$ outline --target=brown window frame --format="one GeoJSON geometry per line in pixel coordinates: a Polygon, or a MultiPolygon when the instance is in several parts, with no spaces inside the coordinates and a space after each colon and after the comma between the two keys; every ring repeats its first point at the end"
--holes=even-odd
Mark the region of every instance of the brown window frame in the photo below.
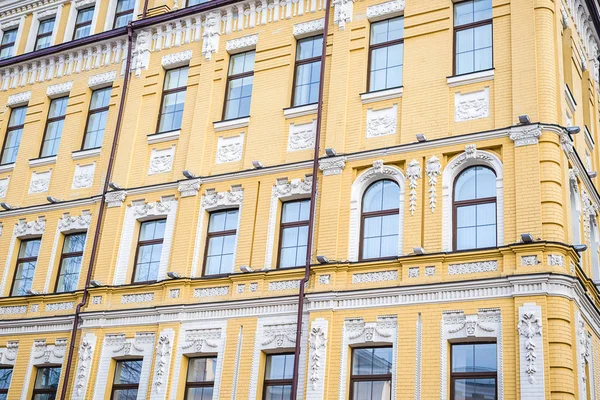
{"type": "Polygon", "coordinates": [[[376,348],[389,348],[393,351],[393,346],[368,346],[366,347],[357,347],[351,349],[350,362],[350,378],[349,399],[352,400],[353,399],[354,383],[368,381],[373,382],[388,381],[392,382],[393,373],[388,374],[368,375],[354,375],[352,372],[352,364],[354,359],[353,355],[355,350],[360,349],[369,348],[367,349],[376,348]]]}
{"type": "MultiPolygon", "coordinates": [[[[45,156],[42,155],[46,138],[48,131],[48,125],[51,123],[61,121],[66,119],[66,109],[63,115],[55,117],[47,117],[45,124],[44,133],[40,147],[39,158],[53,157],[57,155],[57,154],[45,156]]],[[[68,107],[68,101],[69,95],[65,96],[59,97],[51,99],[50,105],[48,111],[48,115],[50,114],[50,110],[53,102],[63,99],[67,98],[67,109],[68,107]]],[[[61,132],[61,139],[62,137],[62,130],[61,132]]],[[[63,127],[64,130],[64,124],[63,127]]]]}
{"type": "MultiPolygon", "coordinates": [[[[486,204],[495,204],[497,209],[497,192],[495,197],[488,197],[486,198],[455,201],[456,189],[456,184],[461,175],[471,168],[480,167],[488,169],[496,176],[496,172],[491,168],[484,165],[473,165],[462,170],[456,177],[453,182],[452,201],[452,213],[453,251],[468,251],[484,249],[479,247],[457,250],[457,238],[458,234],[457,219],[457,211],[459,207],[486,204]]],[[[498,243],[497,229],[498,225],[498,215],[496,211],[496,245],[491,248],[497,247],[498,243]]]]}
{"type": "Polygon", "coordinates": [[[453,372],[452,369],[453,353],[453,349],[454,345],[460,345],[471,344],[475,345],[484,344],[494,344],[497,346],[497,341],[484,341],[469,342],[459,341],[450,343],[450,400],[454,399],[455,385],[455,380],[460,379],[494,379],[496,391],[494,400],[498,400],[498,371],[496,367],[496,372],[453,372]]]}
{"type": "MultiPolygon", "coordinates": [[[[299,227],[304,226],[308,227],[309,223],[309,219],[293,222],[283,223],[283,206],[287,203],[299,202],[308,201],[310,205],[310,199],[303,198],[289,201],[282,204],[280,222],[278,249],[277,263],[276,268],[280,268],[282,251],[282,242],[283,232],[285,228],[299,227]]],[[[298,265],[290,267],[283,267],[283,269],[296,268],[301,267],[305,264],[298,266],[298,265]]],[[[308,252],[308,243],[307,245],[307,254],[308,252]]],[[[306,260],[306,254],[305,257],[306,260]]]]}
{"type": "MultiPolygon", "coordinates": [[[[88,133],[88,128],[91,116],[98,113],[104,112],[108,112],[110,107],[110,99],[108,105],[104,107],[92,108],[91,100],[96,92],[101,90],[108,89],[108,87],[102,87],[92,91],[92,96],[90,99],[90,106],[88,110],[88,113],[86,121],[86,125],[85,125],[83,138],[81,146],[81,150],[89,150],[101,148],[102,146],[95,147],[85,148],[85,144],[88,133]]],[[[112,90],[112,87],[109,88],[112,90]]]]}
{"type": "Polygon", "coordinates": [[[8,119],[8,126],[4,138],[2,147],[2,151],[0,152],[0,165],[7,165],[12,164],[16,162],[16,160],[10,163],[5,163],[7,164],[2,163],[1,160],[5,157],[3,157],[6,150],[6,143],[10,132],[17,130],[24,129],[25,123],[19,125],[11,126],[10,127],[10,123],[11,117],[14,111],[23,108],[27,109],[28,105],[23,105],[25,106],[21,106],[12,108],[8,119]]]}
{"type": "Polygon", "coordinates": [[[159,110],[159,116],[158,116],[156,132],[159,133],[164,133],[168,132],[177,131],[177,130],[164,131],[160,131],[160,126],[161,120],[163,116],[162,109],[163,111],[164,100],[166,96],[171,94],[178,93],[183,91],[187,91],[187,78],[185,86],[181,86],[171,89],[165,89],[164,87],[166,83],[167,74],[172,71],[178,70],[190,67],[186,65],[181,67],[174,68],[166,71],[165,78],[163,84],[163,88],[159,110]]]}
{"type": "MultiPolygon", "coordinates": [[[[80,23],[76,23],[73,32],[73,37],[74,37],[78,29],[79,28],[87,26],[91,26],[93,19],[93,15],[92,13],[92,19],[89,19],[91,20],[80,23]]],[[[85,11],[91,9],[95,12],[94,7],[95,9],[95,4],[91,6],[87,7],[77,10],[76,21],[80,12],[85,11]]],[[[91,30],[88,36],[92,34],[91,30]]]]}
{"type": "MultiPolygon", "coordinates": [[[[131,14],[132,14],[132,21],[133,19],[133,14],[135,10],[135,8],[130,9],[119,12],[116,11],[118,7],[119,1],[120,0],[117,0],[116,4],[115,5],[115,16],[114,16],[112,29],[116,29],[116,23],[118,18],[124,15],[131,14]]],[[[135,1],[134,3],[134,8],[135,6],[135,1]]]]}
{"type": "Polygon", "coordinates": [[[49,365],[44,365],[36,366],[36,375],[34,379],[33,390],[31,399],[34,400],[36,395],[47,394],[52,394],[57,395],[58,391],[58,387],[60,384],[60,377],[59,380],[59,384],[56,388],[52,389],[35,389],[35,383],[40,370],[47,369],[61,368],[61,376],[62,374],[62,366],[58,364],[51,364],[49,365]]]}
{"type": "MultiPolygon", "coordinates": [[[[494,52],[493,37],[494,39],[493,26],[493,17],[488,19],[457,26],[454,26],[454,21],[453,22],[453,67],[452,72],[453,76],[460,76],[485,71],[489,69],[480,70],[476,70],[458,75],[456,74],[457,58],[457,36],[458,32],[469,29],[473,29],[479,27],[484,26],[489,24],[491,26],[492,38],[492,66],[490,69],[493,69],[494,52]]],[[[453,3],[452,13],[454,18],[454,10],[457,5],[464,2],[473,0],[463,0],[453,3]]]]}
{"type": "MultiPolygon", "coordinates": [[[[63,249],[61,250],[61,254],[59,264],[58,273],[54,288],[54,292],[57,293],[59,280],[62,271],[64,259],[68,258],[83,257],[84,249],[80,251],[73,252],[69,252],[65,253],[64,250],[64,244],[68,237],[78,235],[87,235],[87,232],[78,232],[65,235],[63,243],[63,249]]],[[[80,274],[81,272],[81,267],[83,263],[83,258],[80,267],[80,274]]],[[[62,293],[68,293],[68,291],[63,291],[62,293]]]]}
{"type": "MultiPolygon", "coordinates": [[[[17,35],[15,35],[15,37],[14,41],[3,44],[0,44],[0,52],[6,48],[12,48],[15,46],[16,42],[17,35]]],[[[5,31],[3,31],[2,38],[8,32],[10,32],[15,31],[18,35],[18,28],[14,28],[12,29],[8,29],[5,31]]],[[[10,57],[6,57],[9,58],[14,56],[14,54],[13,53],[10,57]]]]}
{"type": "MultiPolygon", "coordinates": [[[[135,389],[139,390],[139,386],[140,382],[136,384],[114,384],[115,376],[114,376],[117,372],[118,368],[116,365],[112,381],[111,393],[110,400],[114,400],[114,395],[115,391],[120,390],[135,389]]],[[[116,360],[117,364],[126,362],[137,361],[142,361],[143,364],[143,358],[133,358],[131,359],[126,359],[116,360]]]]}
{"type": "MultiPolygon", "coordinates": [[[[44,19],[39,21],[38,30],[36,34],[36,39],[34,45],[34,52],[37,48],[37,46],[40,39],[43,38],[50,36],[53,34],[56,22],[56,17],[52,17],[54,18],[50,18],[44,19]],[[40,27],[42,23],[47,21],[49,20],[53,20],[53,29],[49,32],[40,34],[39,31],[40,27]]],[[[52,45],[51,43],[48,47],[49,47],[53,46],[52,45]]]]}
{"type": "MultiPolygon", "coordinates": [[[[262,396],[262,400],[266,400],[267,388],[271,386],[280,386],[284,385],[289,386],[293,386],[293,378],[287,379],[271,379],[273,380],[266,379],[266,372],[267,359],[265,362],[265,370],[263,374],[263,383],[262,396]]],[[[296,356],[292,351],[292,353],[284,352],[285,353],[280,353],[266,354],[267,358],[271,356],[284,356],[289,355],[296,356]]]]}
{"type": "Polygon", "coordinates": [[[10,391],[10,384],[12,381],[12,375],[14,372],[14,368],[13,366],[1,365],[0,367],[0,371],[3,370],[11,370],[11,382],[9,382],[9,387],[8,387],[5,389],[0,388],[0,395],[6,394],[7,396],[9,389],[10,391]]]}
{"type": "MultiPolygon", "coordinates": [[[[210,232],[210,218],[212,214],[217,213],[226,212],[236,210],[238,213],[238,225],[239,223],[240,214],[239,212],[239,208],[229,208],[225,209],[222,209],[211,211],[209,215],[207,230],[207,235],[205,244],[204,259],[202,273],[202,277],[217,277],[230,275],[230,273],[206,274],[206,269],[207,265],[209,244],[211,238],[223,236],[228,236],[233,235],[237,236],[237,229],[213,232],[210,232]]],[[[236,266],[233,264],[232,268],[236,266]]]]}
{"type": "MultiPolygon", "coordinates": [[[[231,57],[251,52],[257,53],[255,49],[251,50],[246,51],[239,53],[233,54],[230,58],[229,62],[228,69],[226,84],[226,89],[224,99],[222,115],[222,121],[226,121],[227,103],[229,96],[229,92],[230,82],[234,80],[242,79],[247,77],[254,76],[255,68],[255,64],[252,71],[244,72],[234,75],[229,75],[229,70],[231,67],[231,57]]],[[[249,114],[244,116],[238,116],[234,118],[228,120],[232,120],[249,117],[249,114]]],[[[254,87],[254,81],[253,83],[253,89],[254,87]]]]}
{"type": "MultiPolygon", "coordinates": [[[[188,390],[192,388],[207,387],[214,387],[215,381],[195,381],[191,382],[188,380],[189,368],[188,366],[188,370],[186,373],[184,400],[187,400],[188,390]]],[[[217,355],[202,355],[204,356],[193,357],[189,357],[188,363],[196,359],[217,359],[217,355]]]]}
{"type": "MultiPolygon", "coordinates": [[[[35,261],[37,270],[37,263],[39,256],[39,250],[37,255],[34,257],[29,257],[17,258],[11,286],[10,291],[10,296],[13,297],[13,292],[19,265],[22,263],[31,262],[35,261]]],[[[19,245],[19,253],[22,246],[27,242],[39,240],[41,245],[41,237],[33,237],[35,238],[30,238],[22,240],[19,245]]]]}
{"type": "MultiPolygon", "coordinates": [[[[309,105],[313,104],[317,104],[317,102],[314,103],[298,104],[297,105],[294,103],[296,90],[297,89],[296,85],[297,73],[298,67],[302,65],[315,63],[316,62],[320,62],[322,58],[321,56],[318,56],[302,60],[298,60],[298,54],[296,54],[295,60],[292,91],[291,107],[300,107],[309,105]]],[[[325,39],[322,34],[317,34],[319,35],[314,35],[297,40],[297,49],[300,42],[305,40],[314,39],[318,37],[325,39]]]]}
{"type": "MultiPolygon", "coordinates": [[[[373,50],[380,49],[378,48],[388,47],[399,44],[404,44],[404,33],[402,38],[376,44],[371,44],[371,37],[369,37],[368,67],[367,76],[367,93],[371,93],[371,87],[370,89],[371,79],[371,68],[372,54],[373,50]]],[[[376,21],[369,25],[369,31],[371,31],[372,25],[382,22],[391,20],[400,17],[394,17],[392,18],[385,19],[378,21],[376,21]]],[[[376,90],[375,92],[403,87],[403,81],[401,86],[376,90]]],[[[404,60],[402,60],[402,65],[404,65],[404,60]]],[[[402,15],[400,18],[404,18],[402,15]]]]}
{"type": "Polygon", "coordinates": [[[134,263],[132,277],[132,284],[140,284],[153,283],[157,280],[147,281],[135,281],[136,273],[138,262],[139,251],[141,247],[153,245],[158,244],[163,244],[164,240],[164,234],[162,239],[140,240],[139,235],[141,235],[142,228],[144,223],[156,222],[164,220],[166,225],[166,218],[157,218],[159,219],[154,219],[141,222],[139,230],[138,239],[136,246],[136,249],[134,263]]]}

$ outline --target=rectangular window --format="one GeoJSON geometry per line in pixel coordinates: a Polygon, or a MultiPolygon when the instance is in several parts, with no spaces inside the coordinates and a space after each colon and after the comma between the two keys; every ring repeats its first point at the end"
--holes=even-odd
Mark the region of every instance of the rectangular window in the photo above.
{"type": "Polygon", "coordinates": [[[112,390],[111,399],[116,400],[123,400],[136,399],[138,394],[138,390],[143,360],[139,359],[137,360],[121,360],[117,361],[116,366],[112,390]]]}
{"type": "Polygon", "coordinates": [[[7,131],[5,136],[0,164],[2,165],[14,163],[16,160],[22,136],[27,108],[27,106],[13,108],[11,111],[7,131]]]}
{"type": "Polygon", "coordinates": [[[292,398],[291,395],[293,372],[294,354],[272,354],[267,355],[263,393],[263,400],[287,400],[292,398]]]}
{"type": "Polygon", "coordinates": [[[0,59],[5,59],[14,56],[14,49],[18,30],[16,27],[15,29],[7,30],[3,32],[2,39],[0,43],[0,59]]]}
{"type": "Polygon", "coordinates": [[[297,44],[294,81],[293,96],[293,106],[298,106],[316,103],[318,101],[323,37],[324,36],[321,35],[299,40],[297,44]]]}
{"type": "Polygon", "coordinates": [[[369,82],[368,91],[372,92],[385,89],[396,88],[402,86],[404,42],[404,17],[399,17],[371,24],[371,32],[369,52],[369,82]]]}
{"type": "Polygon", "coordinates": [[[497,397],[497,360],[496,343],[478,343],[474,344],[451,344],[451,399],[457,400],[468,399],[495,400],[497,397]]]}
{"type": "Polygon", "coordinates": [[[89,36],[90,34],[91,26],[94,13],[94,6],[78,10],[75,26],[73,40],[89,36]]]}
{"type": "Polygon", "coordinates": [[[21,242],[17,262],[11,295],[14,296],[20,296],[27,295],[29,290],[31,289],[35,270],[40,247],[41,239],[34,239],[24,240],[21,242]]]}
{"type": "Polygon", "coordinates": [[[213,391],[216,369],[217,357],[199,357],[197,358],[190,358],[189,361],[187,374],[185,399],[188,400],[209,400],[213,398],[213,391]]]}
{"type": "Polygon", "coordinates": [[[391,399],[392,377],[392,357],[393,349],[390,347],[378,347],[376,348],[356,348],[352,350],[352,359],[350,389],[350,400],[387,400],[391,399]]]}
{"type": "Polygon", "coordinates": [[[120,28],[126,26],[133,19],[133,15],[135,3],[135,0],[118,0],[117,3],[114,24],[113,29],[120,28]]]}
{"type": "Polygon", "coordinates": [[[158,280],[158,272],[162,249],[166,220],[162,219],[160,220],[146,221],[141,224],[139,237],[137,247],[136,263],[134,267],[133,278],[133,283],[144,282],[152,282],[158,280]]]}
{"type": "Polygon", "coordinates": [[[46,48],[50,46],[55,22],[55,18],[50,18],[52,19],[47,19],[39,22],[39,25],[35,43],[34,50],[38,50],[46,48]]]}
{"type": "Polygon", "coordinates": [[[238,209],[215,212],[211,213],[210,215],[207,239],[207,246],[205,266],[205,275],[211,275],[231,273],[233,269],[233,261],[237,236],[238,209]]]}
{"type": "Polygon", "coordinates": [[[83,252],[86,239],[86,233],[78,233],[65,236],[61,257],[59,273],[55,291],[56,293],[76,291],[83,257],[83,252]]]}
{"type": "Polygon", "coordinates": [[[492,0],[468,0],[454,4],[454,37],[455,59],[454,74],[459,75],[491,69],[493,65],[492,40],[492,0]]]}
{"type": "Polygon", "coordinates": [[[61,370],[61,366],[54,366],[50,367],[38,367],[33,393],[32,400],[52,400],[56,398],[58,385],[60,380],[61,370]]]}
{"type": "Polygon", "coordinates": [[[283,204],[281,220],[280,237],[279,268],[301,266],[305,265],[307,250],[308,222],[310,211],[310,200],[300,200],[287,202],[283,204]]]}
{"type": "Polygon", "coordinates": [[[45,157],[54,156],[57,154],[62,134],[68,101],[68,97],[64,97],[60,98],[54,99],[50,102],[50,107],[48,115],[40,157],[45,157]]]}
{"type": "Polygon", "coordinates": [[[223,120],[227,120],[245,117],[249,116],[254,73],[254,69],[255,51],[248,51],[248,52],[232,55],[230,59],[228,75],[225,107],[223,120]]]}
{"type": "Polygon", "coordinates": [[[189,68],[187,66],[167,71],[165,78],[161,103],[159,120],[158,125],[158,133],[179,130],[181,127],[182,119],[186,94],[188,73],[189,68]]]}
{"type": "Polygon", "coordinates": [[[112,87],[108,87],[93,91],[90,104],[83,143],[82,149],[85,150],[101,147],[104,135],[108,113],[112,87]]]}
{"type": "Polygon", "coordinates": [[[0,400],[8,400],[8,391],[11,382],[13,369],[10,367],[0,367],[0,400]]]}

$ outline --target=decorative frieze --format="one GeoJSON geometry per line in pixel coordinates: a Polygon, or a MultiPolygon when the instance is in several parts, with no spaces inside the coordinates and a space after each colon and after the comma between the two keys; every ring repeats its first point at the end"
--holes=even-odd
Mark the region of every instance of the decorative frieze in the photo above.
{"type": "Polygon", "coordinates": [[[154,371],[153,389],[151,399],[164,399],[166,395],[166,387],[171,361],[171,357],[173,346],[174,333],[173,329],[165,329],[160,334],[157,342],[155,356],[156,354],[156,361],[154,371]]]}
{"type": "Polygon", "coordinates": [[[262,346],[274,345],[275,348],[292,347],[296,344],[296,323],[289,323],[285,324],[264,325],[263,336],[261,343],[262,346]]]}
{"type": "Polygon", "coordinates": [[[24,92],[18,93],[8,96],[7,102],[7,106],[10,107],[17,107],[22,106],[28,104],[31,98],[32,93],[31,91],[28,91],[24,92]]]}
{"type": "Polygon", "coordinates": [[[221,286],[223,287],[200,288],[194,289],[193,297],[197,298],[225,296],[229,295],[229,286],[221,286]]]}
{"type": "Polygon", "coordinates": [[[156,202],[149,202],[140,204],[136,204],[132,205],[133,213],[136,219],[151,216],[164,216],[168,215],[176,204],[176,202],[172,199],[162,199],[156,202]]]}
{"type": "Polygon", "coordinates": [[[463,94],[458,91],[455,95],[455,122],[460,122],[489,117],[490,100],[489,91],[489,86],[484,89],[479,91],[463,94]]]}
{"type": "Polygon", "coordinates": [[[7,178],[0,179],[0,198],[5,198],[7,194],[10,178],[11,177],[5,177],[7,178]]]}
{"type": "Polygon", "coordinates": [[[92,187],[94,177],[96,162],[86,165],[76,165],[72,185],[72,189],[77,189],[88,188],[92,187]]]}
{"type": "Polygon", "coordinates": [[[49,98],[54,98],[64,96],[69,94],[72,89],[73,85],[73,81],[70,81],[66,82],[49,86],[48,85],[46,93],[49,98]]]}
{"type": "Polygon", "coordinates": [[[46,304],[45,309],[46,312],[51,312],[66,311],[74,309],[74,302],[59,302],[57,303],[50,303],[46,304]]]}
{"type": "Polygon", "coordinates": [[[250,292],[256,292],[258,288],[258,283],[254,282],[252,283],[250,283],[249,288],[250,292]]]}
{"type": "Polygon", "coordinates": [[[310,35],[314,35],[319,33],[323,31],[324,27],[324,17],[319,19],[305,22],[294,25],[293,30],[293,35],[297,38],[302,38],[310,35]]]}
{"type": "Polygon", "coordinates": [[[87,388],[90,376],[91,366],[92,360],[94,353],[97,337],[92,333],[86,333],[83,338],[78,353],[78,360],[76,376],[74,384],[72,399],[75,400],[84,400],[86,397],[87,388]]]}
{"type": "Polygon", "coordinates": [[[288,143],[287,150],[288,152],[292,152],[302,150],[313,149],[315,144],[316,124],[316,119],[311,122],[300,124],[291,123],[289,127],[288,143]]]}
{"type": "Polygon", "coordinates": [[[13,365],[14,367],[18,351],[18,347],[19,345],[18,341],[9,341],[6,346],[7,347],[0,348],[0,364],[5,365],[13,365]]]}
{"type": "Polygon", "coordinates": [[[332,5],[334,9],[334,23],[338,26],[340,30],[345,30],[345,24],[351,22],[353,17],[353,3],[357,0],[333,0],[332,5]]]}
{"type": "Polygon", "coordinates": [[[435,276],[436,268],[435,266],[426,266],[424,275],[427,277],[435,276]]]}
{"type": "Polygon", "coordinates": [[[448,268],[448,274],[451,275],[472,274],[477,273],[493,272],[498,270],[498,261],[484,261],[482,262],[476,262],[456,264],[450,264],[448,268]]]}
{"type": "Polygon", "coordinates": [[[391,270],[389,271],[382,271],[362,273],[357,273],[352,275],[352,284],[371,283],[377,282],[394,281],[398,280],[398,270],[391,270]]]}
{"type": "Polygon", "coordinates": [[[66,232],[76,230],[88,230],[91,223],[92,217],[90,211],[83,211],[80,215],[76,216],[72,216],[68,213],[64,213],[62,217],[58,220],[58,228],[60,232],[66,232]]]}
{"type": "Polygon", "coordinates": [[[202,198],[202,204],[205,210],[210,210],[223,207],[239,206],[243,203],[244,193],[241,187],[237,186],[232,186],[232,190],[227,192],[217,192],[213,190],[207,190],[207,192],[202,198]]]}
{"type": "Polygon", "coordinates": [[[179,298],[180,296],[180,289],[170,289],[168,294],[169,298],[179,298]]]}
{"type": "Polygon", "coordinates": [[[388,17],[398,15],[404,12],[405,6],[405,0],[392,0],[384,3],[378,4],[371,6],[367,7],[367,17],[370,21],[374,19],[376,20],[382,17],[388,17]]]}
{"type": "Polygon", "coordinates": [[[149,162],[148,175],[151,175],[169,172],[171,171],[175,153],[175,145],[171,146],[171,147],[163,149],[152,149],[149,162]]]}
{"type": "Polygon", "coordinates": [[[330,157],[319,160],[319,167],[322,172],[324,176],[341,175],[346,163],[347,158],[343,156],[336,157],[330,157]]]}
{"type": "Polygon", "coordinates": [[[215,53],[218,51],[220,32],[220,27],[221,17],[220,12],[210,12],[206,14],[203,24],[204,30],[202,37],[202,53],[208,61],[211,59],[213,53],[215,53]]]}
{"type": "Polygon", "coordinates": [[[184,181],[180,181],[178,184],[178,190],[182,197],[187,197],[196,196],[200,190],[201,184],[201,179],[189,179],[184,181]]]}
{"type": "Polygon", "coordinates": [[[542,131],[541,126],[535,126],[531,127],[519,127],[511,128],[509,136],[511,140],[513,140],[515,147],[525,146],[535,144],[537,144],[540,137],[541,137],[542,131]]]}
{"type": "Polygon", "coordinates": [[[124,202],[126,198],[128,192],[121,190],[118,191],[114,191],[108,192],[105,195],[105,199],[108,208],[117,207],[121,207],[124,202]]]}
{"type": "Polygon", "coordinates": [[[560,255],[559,255],[552,254],[548,255],[548,265],[551,266],[555,266],[564,267],[564,256],[560,255]]]}
{"type": "Polygon", "coordinates": [[[388,135],[394,135],[397,131],[397,117],[398,113],[397,108],[397,103],[392,106],[387,108],[377,110],[369,109],[367,111],[366,134],[366,138],[373,138],[388,135]]]}
{"type": "Polygon", "coordinates": [[[228,40],[226,43],[226,51],[230,53],[236,53],[250,50],[255,48],[257,44],[258,40],[258,34],[254,34],[252,35],[244,36],[239,38],[228,40]]]}
{"type": "Polygon", "coordinates": [[[328,321],[322,318],[318,318],[311,322],[311,328],[309,334],[309,354],[308,377],[309,386],[308,391],[315,396],[310,398],[323,398],[324,392],[324,384],[326,361],[326,357],[328,326],[328,321]]]}
{"type": "Polygon", "coordinates": [[[409,162],[408,167],[406,171],[407,179],[408,177],[410,191],[409,196],[409,209],[412,216],[415,213],[417,204],[417,180],[421,178],[421,165],[417,160],[413,159],[413,160],[409,162]]]}
{"type": "Polygon", "coordinates": [[[181,51],[183,52],[172,53],[168,54],[162,57],[161,62],[162,68],[169,69],[183,66],[188,65],[192,57],[192,50],[181,51]]]}
{"type": "Polygon", "coordinates": [[[329,285],[331,282],[331,275],[329,274],[321,274],[323,275],[319,275],[319,284],[329,285]]]}
{"type": "Polygon", "coordinates": [[[408,270],[408,277],[411,278],[417,278],[419,277],[420,269],[419,267],[409,267],[408,270]]]}
{"type": "Polygon", "coordinates": [[[245,286],[247,285],[244,284],[238,284],[236,288],[237,293],[239,294],[243,294],[245,290],[245,286]]]}
{"type": "Polygon", "coordinates": [[[25,314],[27,311],[27,306],[2,306],[4,307],[0,307],[0,315],[6,315],[25,314]]]}
{"type": "Polygon", "coordinates": [[[538,398],[543,399],[545,395],[544,374],[544,356],[542,336],[542,319],[541,308],[534,303],[525,303],[519,309],[519,316],[518,329],[520,345],[519,349],[520,359],[520,378],[521,398],[538,398]]]}
{"type": "Polygon", "coordinates": [[[437,195],[436,188],[438,176],[442,175],[441,174],[441,167],[440,160],[435,156],[431,156],[427,162],[426,169],[426,173],[428,177],[429,191],[429,207],[432,213],[435,211],[437,203],[437,195]]]}
{"type": "Polygon", "coordinates": [[[143,303],[152,302],[154,301],[154,293],[140,293],[142,294],[137,294],[123,295],[121,298],[121,304],[143,303]]]}
{"type": "Polygon", "coordinates": [[[13,233],[13,237],[18,237],[34,235],[39,235],[43,234],[45,230],[46,222],[45,217],[38,217],[37,220],[27,222],[26,219],[20,219],[15,225],[13,233]]]}
{"type": "Polygon", "coordinates": [[[111,86],[116,78],[117,73],[114,69],[113,71],[109,71],[101,74],[93,75],[88,78],[88,85],[91,89],[95,89],[100,88],[107,86],[111,86]]]}
{"type": "Polygon", "coordinates": [[[33,194],[46,192],[48,191],[51,178],[52,170],[50,170],[43,172],[32,172],[28,193],[33,194]]]}
{"type": "Polygon", "coordinates": [[[268,289],[270,291],[279,291],[294,290],[299,289],[300,284],[300,280],[287,280],[283,281],[275,281],[269,282],[268,289]]]}
{"type": "Polygon", "coordinates": [[[93,296],[92,299],[92,304],[94,305],[98,305],[102,304],[102,296],[93,296]]]}
{"type": "Polygon", "coordinates": [[[242,160],[244,139],[244,134],[242,133],[236,136],[226,137],[218,137],[217,147],[216,162],[218,164],[241,161],[242,160]]]}

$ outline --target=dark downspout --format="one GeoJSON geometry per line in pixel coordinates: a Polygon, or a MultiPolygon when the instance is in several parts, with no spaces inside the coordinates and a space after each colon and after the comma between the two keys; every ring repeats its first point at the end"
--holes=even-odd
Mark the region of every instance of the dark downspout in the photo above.
{"type": "Polygon", "coordinates": [[[145,19],[147,15],[148,7],[148,1],[150,0],[144,0],[144,5],[142,14],[142,18],[140,19],[145,19]]]}
{"type": "Polygon", "coordinates": [[[111,179],[119,135],[122,123],[122,118],[130,75],[133,40],[133,29],[130,22],[127,29],[127,37],[128,43],[126,57],[126,66],[121,96],[111,151],[99,209],[98,218],[94,234],[93,242],[83,295],[81,302],[77,304],[74,317],[73,326],[69,343],[69,349],[66,361],[65,377],[61,391],[60,400],[68,399],[66,395],[74,352],[79,319],[81,309],[86,303],[89,296],[89,288],[98,248],[100,235],[105,212],[105,196],[109,188],[108,184],[111,179]]]}
{"type": "Polygon", "coordinates": [[[325,14],[323,35],[320,76],[319,89],[317,123],[315,137],[315,143],[313,159],[310,209],[307,240],[308,246],[305,267],[305,272],[304,276],[300,281],[299,288],[296,333],[295,351],[292,385],[291,391],[293,400],[297,399],[299,368],[299,357],[301,350],[301,341],[305,290],[305,286],[308,282],[310,277],[310,268],[312,260],[312,251],[314,247],[313,239],[313,235],[315,220],[316,206],[317,177],[319,169],[320,140],[321,134],[324,84],[326,56],[330,11],[330,0],[325,0],[325,14]]]}

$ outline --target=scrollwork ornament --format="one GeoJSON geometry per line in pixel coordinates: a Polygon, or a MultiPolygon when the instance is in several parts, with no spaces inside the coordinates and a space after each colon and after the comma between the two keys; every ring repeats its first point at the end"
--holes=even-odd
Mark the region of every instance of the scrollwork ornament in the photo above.
{"type": "Polygon", "coordinates": [[[530,384],[535,383],[535,375],[537,371],[535,364],[537,357],[536,351],[538,350],[534,339],[537,337],[541,337],[542,333],[542,325],[538,317],[534,313],[526,312],[521,317],[518,327],[519,335],[525,338],[525,344],[526,354],[523,356],[527,364],[525,370],[528,376],[528,380],[530,384]]]}
{"type": "Polygon", "coordinates": [[[420,163],[414,159],[409,162],[408,167],[406,172],[409,183],[410,192],[409,195],[409,208],[411,215],[415,215],[414,214],[416,210],[417,200],[417,180],[421,178],[421,168],[420,163]]]}
{"type": "Polygon", "coordinates": [[[436,210],[437,198],[436,187],[438,178],[441,174],[441,167],[440,160],[435,156],[431,156],[427,162],[426,169],[426,173],[428,177],[429,189],[429,206],[432,213],[436,210]]]}

